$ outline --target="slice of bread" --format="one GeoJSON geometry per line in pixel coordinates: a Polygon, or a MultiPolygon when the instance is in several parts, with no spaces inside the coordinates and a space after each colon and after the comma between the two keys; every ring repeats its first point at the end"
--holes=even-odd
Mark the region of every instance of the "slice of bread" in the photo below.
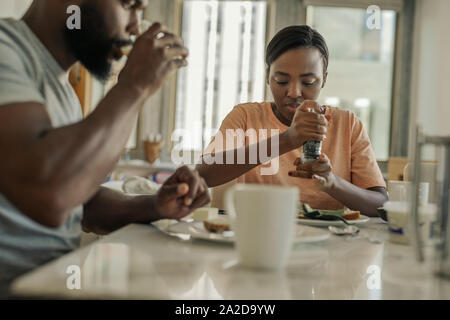
{"type": "Polygon", "coordinates": [[[350,212],[345,212],[343,216],[344,219],[349,220],[358,220],[360,217],[360,211],[348,211],[350,212]]]}
{"type": "Polygon", "coordinates": [[[219,217],[217,218],[203,221],[204,226],[207,231],[215,233],[221,233],[225,231],[230,231],[231,229],[228,217],[219,217]]]}

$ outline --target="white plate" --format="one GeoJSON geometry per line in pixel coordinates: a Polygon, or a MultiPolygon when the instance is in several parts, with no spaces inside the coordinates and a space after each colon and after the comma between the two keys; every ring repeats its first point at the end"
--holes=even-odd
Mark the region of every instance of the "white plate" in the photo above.
{"type": "MultiPolygon", "coordinates": [[[[231,231],[225,232],[224,234],[212,233],[206,230],[203,225],[203,222],[188,222],[180,221],[180,222],[170,225],[164,230],[167,234],[184,235],[190,235],[194,239],[199,239],[218,242],[233,243],[234,241],[234,233],[231,231]]],[[[322,241],[327,240],[330,236],[330,232],[319,229],[296,224],[296,233],[294,243],[305,243],[322,241]]]]}
{"type": "MultiPolygon", "coordinates": [[[[315,219],[305,219],[297,218],[297,222],[300,224],[317,227],[339,226],[343,226],[346,224],[343,222],[338,220],[338,221],[317,220],[315,219]]],[[[360,218],[356,220],[348,220],[349,225],[350,224],[364,224],[370,221],[369,217],[364,215],[360,215],[360,218]]]]}

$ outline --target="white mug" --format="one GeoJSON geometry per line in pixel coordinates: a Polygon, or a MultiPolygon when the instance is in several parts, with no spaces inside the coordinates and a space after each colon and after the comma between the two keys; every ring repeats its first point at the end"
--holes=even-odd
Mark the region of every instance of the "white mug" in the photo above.
{"type": "MultiPolygon", "coordinates": [[[[388,180],[388,187],[389,201],[411,202],[411,191],[412,183],[408,181],[402,181],[388,180]]],[[[430,184],[427,182],[421,182],[419,186],[419,194],[418,196],[419,204],[424,205],[428,203],[429,198],[429,194],[430,184]]]]}
{"type": "Polygon", "coordinates": [[[296,213],[299,196],[299,190],[294,187],[286,187],[267,185],[238,184],[226,191],[224,200],[225,207],[231,219],[231,225],[235,236],[240,265],[247,267],[278,270],[284,267],[288,259],[293,243],[296,213]]]}
{"type": "MultiPolygon", "coordinates": [[[[425,160],[421,162],[420,172],[421,172],[420,182],[427,182],[430,184],[429,191],[429,203],[436,203],[436,196],[437,168],[437,161],[427,161],[425,160]]],[[[411,181],[411,172],[413,169],[413,165],[410,161],[405,167],[403,173],[404,181],[411,181]]]]}
{"type": "MultiPolygon", "coordinates": [[[[386,209],[387,213],[389,229],[389,241],[394,243],[405,244],[409,244],[410,242],[412,223],[411,219],[409,218],[411,210],[411,204],[407,202],[393,201],[389,201],[384,204],[384,208],[386,209]]],[[[422,242],[427,245],[432,243],[432,224],[437,220],[437,207],[433,204],[426,204],[419,207],[418,213],[419,215],[419,231],[422,242]]]]}

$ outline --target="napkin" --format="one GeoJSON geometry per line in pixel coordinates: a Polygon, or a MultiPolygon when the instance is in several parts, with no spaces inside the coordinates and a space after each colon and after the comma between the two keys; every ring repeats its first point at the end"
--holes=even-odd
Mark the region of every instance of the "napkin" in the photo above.
{"type": "Polygon", "coordinates": [[[160,187],[160,185],[150,180],[143,177],[138,176],[134,176],[125,180],[122,186],[122,190],[126,193],[133,194],[142,194],[153,195],[157,193],[160,187]]]}

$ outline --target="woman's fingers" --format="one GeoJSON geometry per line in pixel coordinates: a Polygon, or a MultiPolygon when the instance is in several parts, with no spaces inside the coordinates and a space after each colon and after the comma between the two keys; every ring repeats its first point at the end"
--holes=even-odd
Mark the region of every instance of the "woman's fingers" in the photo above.
{"type": "Polygon", "coordinates": [[[304,178],[308,179],[312,178],[312,174],[311,172],[299,171],[290,171],[289,170],[288,175],[292,177],[304,178]]]}
{"type": "Polygon", "coordinates": [[[326,154],[322,153],[320,156],[318,161],[322,163],[325,163],[330,162],[330,161],[326,154]]]}
{"type": "Polygon", "coordinates": [[[293,164],[293,165],[297,167],[298,166],[301,164],[302,164],[302,159],[299,157],[297,158],[296,159],[293,164]]]}
{"type": "Polygon", "coordinates": [[[332,169],[330,164],[328,163],[321,163],[317,162],[315,163],[314,163],[311,169],[312,172],[319,174],[325,174],[331,172],[332,169]]]}
{"type": "Polygon", "coordinates": [[[322,108],[316,101],[312,100],[306,100],[300,105],[300,109],[303,111],[310,112],[315,112],[320,113],[322,112],[322,108]]]}
{"type": "Polygon", "coordinates": [[[303,115],[304,121],[307,123],[318,124],[323,126],[327,126],[328,125],[328,121],[326,116],[325,115],[309,112],[305,112],[303,115]]]}
{"type": "Polygon", "coordinates": [[[312,163],[303,163],[301,158],[298,158],[294,161],[295,171],[290,171],[288,176],[296,177],[312,179],[316,174],[319,177],[324,177],[325,180],[332,170],[331,164],[328,158],[325,154],[321,154],[321,155],[317,161],[312,163]]]}
{"type": "Polygon", "coordinates": [[[327,180],[323,177],[315,174],[312,178],[317,181],[322,185],[325,185],[327,182],[327,180]]]}

